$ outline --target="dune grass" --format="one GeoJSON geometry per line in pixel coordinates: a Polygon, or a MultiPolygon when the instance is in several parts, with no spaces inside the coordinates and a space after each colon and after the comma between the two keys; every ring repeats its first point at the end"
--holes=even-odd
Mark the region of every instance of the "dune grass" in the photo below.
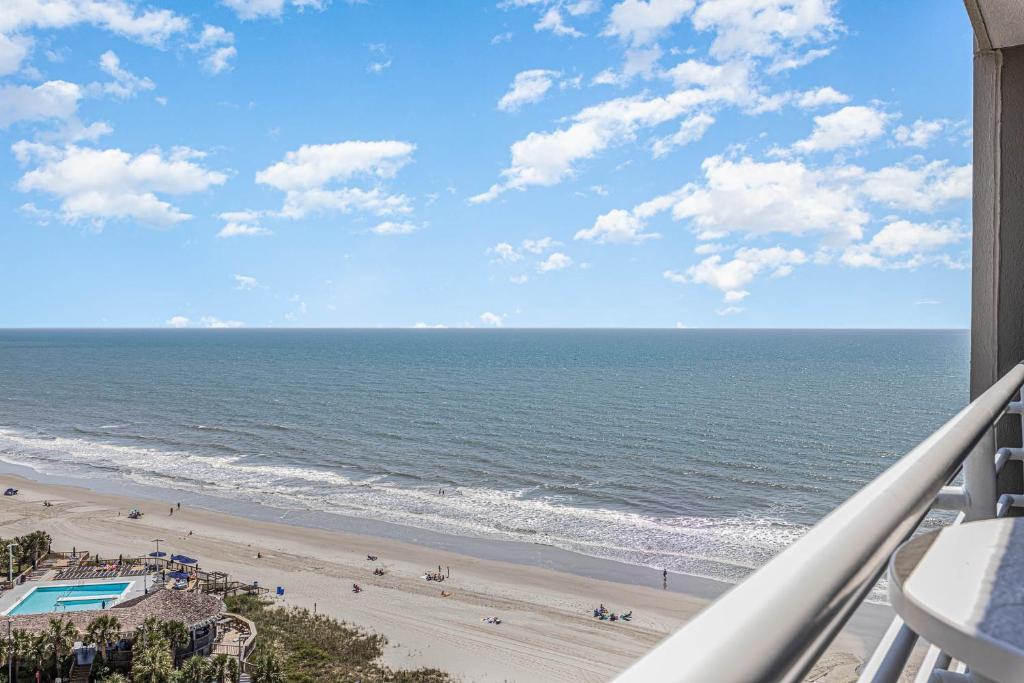
{"type": "Polygon", "coordinates": [[[290,683],[310,683],[327,680],[349,683],[448,683],[452,680],[446,673],[435,669],[393,670],[378,661],[388,640],[382,635],[369,633],[349,624],[321,614],[315,615],[307,609],[294,607],[286,608],[274,606],[270,601],[247,595],[230,597],[227,601],[228,610],[254,621],[258,632],[257,646],[272,650],[280,663],[284,680],[290,683]]]}

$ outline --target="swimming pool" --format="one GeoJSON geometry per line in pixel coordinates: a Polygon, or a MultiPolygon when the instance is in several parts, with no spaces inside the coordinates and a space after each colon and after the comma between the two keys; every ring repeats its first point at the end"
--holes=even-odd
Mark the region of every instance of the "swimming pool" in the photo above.
{"type": "Polygon", "coordinates": [[[73,585],[45,586],[35,587],[5,613],[9,616],[55,612],[64,612],[103,609],[110,607],[121,599],[131,586],[131,581],[121,583],[104,583],[73,585]]]}

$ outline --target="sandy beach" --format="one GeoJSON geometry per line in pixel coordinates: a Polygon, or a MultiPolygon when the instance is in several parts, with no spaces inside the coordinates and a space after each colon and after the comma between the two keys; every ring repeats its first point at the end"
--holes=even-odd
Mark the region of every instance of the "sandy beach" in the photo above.
{"type": "MultiPolygon", "coordinates": [[[[152,538],[165,539],[161,547],[199,558],[202,568],[226,571],[234,578],[286,589],[282,604],[310,607],[389,637],[385,658],[394,667],[432,666],[443,669],[466,681],[606,681],[699,611],[708,601],[683,593],[593,579],[536,567],[482,559],[393,540],[256,521],[188,506],[168,515],[175,500],[148,500],[97,493],[80,487],[46,484],[4,474],[4,484],[19,487],[19,496],[0,498],[0,534],[7,537],[42,528],[53,536],[55,549],[82,549],[103,555],[144,554],[153,550],[152,538]],[[615,612],[633,610],[632,623],[595,621],[590,611],[601,602],[615,612]],[[450,578],[440,584],[423,580],[423,573],[440,565],[450,578]],[[129,520],[124,512],[135,506],[147,513],[141,520],[129,520]],[[492,615],[502,618],[501,625],[484,624],[480,619],[492,615]],[[384,577],[372,574],[377,565],[387,568],[384,577]],[[350,588],[355,581],[365,590],[355,595],[350,588]],[[379,562],[369,562],[366,555],[377,555],[379,562]]],[[[853,681],[866,649],[862,639],[845,632],[808,679],[822,683],[853,681]]]]}

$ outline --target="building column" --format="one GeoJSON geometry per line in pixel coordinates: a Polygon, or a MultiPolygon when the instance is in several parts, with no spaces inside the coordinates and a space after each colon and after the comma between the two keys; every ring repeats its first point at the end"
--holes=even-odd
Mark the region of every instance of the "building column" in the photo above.
{"type": "MultiPolygon", "coordinates": [[[[986,42],[978,37],[974,56],[973,220],[973,249],[970,395],[973,400],[1016,364],[1024,360],[1024,46],[996,49],[981,49],[986,42]]],[[[1021,445],[1021,422],[1019,416],[1005,416],[997,425],[995,431],[981,443],[965,464],[965,476],[972,498],[967,520],[992,516],[995,500],[1001,493],[1024,493],[1021,462],[1008,463],[996,481],[992,476],[992,458],[997,445],[1021,445]]]]}

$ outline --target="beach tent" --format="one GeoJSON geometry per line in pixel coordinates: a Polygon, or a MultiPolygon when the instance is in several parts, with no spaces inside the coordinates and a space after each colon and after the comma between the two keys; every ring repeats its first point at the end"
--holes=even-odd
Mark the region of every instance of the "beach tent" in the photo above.
{"type": "Polygon", "coordinates": [[[198,560],[182,555],[171,555],[171,561],[176,562],[182,564],[197,564],[198,560]]]}

